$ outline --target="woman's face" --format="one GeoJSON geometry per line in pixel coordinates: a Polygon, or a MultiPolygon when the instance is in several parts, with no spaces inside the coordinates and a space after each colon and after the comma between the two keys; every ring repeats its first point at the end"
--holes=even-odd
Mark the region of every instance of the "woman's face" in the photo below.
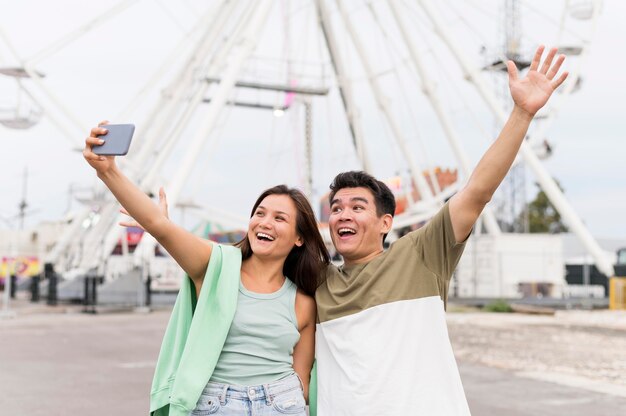
{"type": "Polygon", "coordinates": [[[273,258],[286,258],[294,245],[301,246],[303,242],[296,232],[297,210],[295,204],[291,198],[287,195],[273,194],[264,198],[258,206],[250,219],[248,231],[248,237],[252,249],[253,255],[262,257],[273,258]]]}

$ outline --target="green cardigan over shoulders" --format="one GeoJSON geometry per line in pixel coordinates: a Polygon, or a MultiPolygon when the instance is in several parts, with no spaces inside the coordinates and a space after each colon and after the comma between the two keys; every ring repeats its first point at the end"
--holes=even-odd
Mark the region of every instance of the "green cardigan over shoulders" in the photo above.
{"type": "Polygon", "coordinates": [[[239,248],[214,243],[208,266],[197,303],[193,283],[189,277],[183,279],[163,340],[153,380],[150,398],[150,414],[154,416],[188,416],[195,406],[213,372],[221,352],[236,310],[242,257],[239,248]]]}

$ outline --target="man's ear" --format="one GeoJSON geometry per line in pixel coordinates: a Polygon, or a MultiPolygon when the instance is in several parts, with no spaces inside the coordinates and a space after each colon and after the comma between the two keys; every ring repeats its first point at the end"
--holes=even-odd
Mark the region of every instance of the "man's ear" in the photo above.
{"type": "Polygon", "coordinates": [[[382,218],[382,221],[381,234],[386,234],[390,232],[393,222],[393,217],[389,214],[384,214],[382,218]]]}

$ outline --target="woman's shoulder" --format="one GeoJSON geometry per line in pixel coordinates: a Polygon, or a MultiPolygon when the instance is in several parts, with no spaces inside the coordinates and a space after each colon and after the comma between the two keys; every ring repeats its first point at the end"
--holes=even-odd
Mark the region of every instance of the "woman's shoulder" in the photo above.
{"type": "Polygon", "coordinates": [[[316,313],[316,303],[313,297],[308,295],[303,291],[301,289],[297,289],[296,296],[295,307],[298,314],[300,316],[306,317],[310,319],[315,319],[316,313]]]}

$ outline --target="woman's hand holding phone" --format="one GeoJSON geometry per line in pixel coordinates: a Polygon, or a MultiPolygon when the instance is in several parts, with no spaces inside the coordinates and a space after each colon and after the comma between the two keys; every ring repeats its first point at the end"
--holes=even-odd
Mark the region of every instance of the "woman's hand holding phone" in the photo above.
{"type": "Polygon", "coordinates": [[[107,133],[106,125],[108,124],[108,121],[102,121],[98,126],[91,129],[90,136],[85,139],[85,147],[83,151],[83,155],[86,161],[100,174],[106,173],[115,167],[115,156],[109,156],[99,155],[93,152],[94,146],[99,146],[103,144],[104,140],[98,137],[107,133]]]}

